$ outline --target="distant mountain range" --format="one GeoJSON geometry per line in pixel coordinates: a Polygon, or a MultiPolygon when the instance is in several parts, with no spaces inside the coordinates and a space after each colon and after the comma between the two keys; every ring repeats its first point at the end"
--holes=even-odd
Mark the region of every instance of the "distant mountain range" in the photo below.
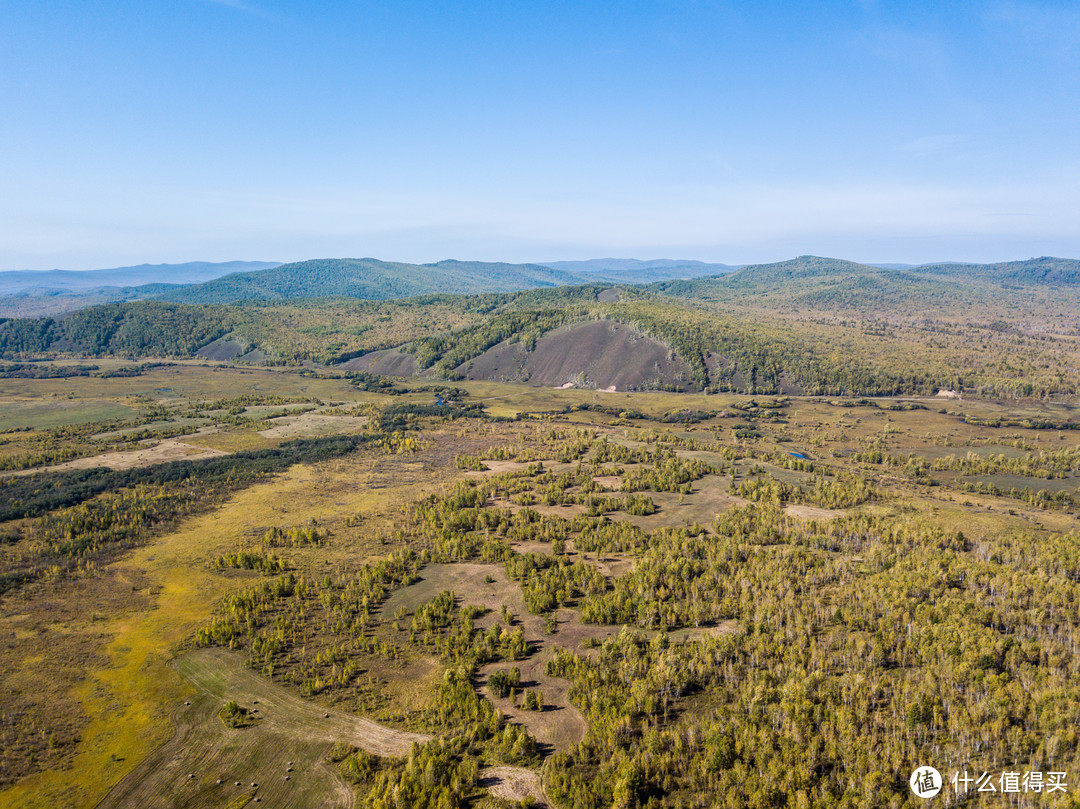
{"type": "Polygon", "coordinates": [[[483,294],[588,284],[650,285],[652,291],[671,296],[717,300],[732,300],[781,292],[784,299],[820,308],[860,301],[864,308],[883,302],[930,300],[936,295],[969,293],[973,281],[977,287],[1066,287],[1080,285],[1080,261],[1050,257],[992,264],[866,265],[839,259],[803,256],[784,262],[744,266],[666,259],[646,260],[612,258],[531,264],[447,260],[421,265],[368,258],[319,259],[283,264],[271,262],[241,262],[146,265],[80,272],[61,271],[0,273],[0,317],[54,315],[99,304],[148,299],[180,303],[227,304],[248,301],[280,301],[338,296],[370,300],[385,300],[434,294],[483,294]]]}
{"type": "Polygon", "coordinates": [[[724,276],[657,282],[645,288],[667,296],[741,307],[765,307],[775,311],[798,312],[814,311],[830,317],[845,312],[871,316],[880,312],[902,312],[941,316],[957,305],[975,311],[1009,299],[1019,305],[1024,295],[1039,296],[1040,300],[1080,288],[1080,260],[1048,257],[986,265],[950,263],[918,266],[905,269],[889,269],[830,258],[803,256],[783,262],[747,266],[724,276]]]}
{"type": "Polygon", "coordinates": [[[256,271],[279,266],[280,262],[250,261],[233,261],[220,263],[204,262],[190,262],[179,264],[152,264],[84,271],[67,271],[63,270],[33,271],[29,270],[0,272],[0,295],[10,295],[25,292],[63,291],[67,292],[108,287],[133,287],[152,284],[192,284],[205,282],[232,273],[256,271]]]}
{"type": "Polygon", "coordinates": [[[658,259],[651,260],[605,258],[580,261],[564,261],[543,263],[544,266],[585,276],[591,281],[609,281],[617,283],[649,283],[672,279],[684,279],[725,274],[738,269],[740,265],[732,265],[686,260],[658,259]]]}

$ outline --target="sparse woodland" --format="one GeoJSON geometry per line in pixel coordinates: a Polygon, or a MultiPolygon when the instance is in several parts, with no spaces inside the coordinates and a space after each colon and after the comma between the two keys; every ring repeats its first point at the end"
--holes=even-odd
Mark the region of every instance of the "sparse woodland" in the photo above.
{"type": "MultiPolygon", "coordinates": [[[[11,377],[22,384],[130,385],[162,396],[124,399],[130,413],[51,427],[17,427],[0,434],[0,466],[22,475],[0,478],[0,599],[30,606],[108,581],[117,559],[284,477],[311,474],[313,491],[340,486],[315,518],[289,519],[290,502],[271,503],[262,521],[238,531],[191,569],[225,594],[207,605],[178,649],[227,649],[260,677],[302,699],[430,737],[403,755],[378,755],[355,745],[336,747],[331,762],[365,807],[495,807],[484,776],[495,766],[533,774],[555,808],[915,806],[905,779],[915,765],[931,761],[941,770],[1080,769],[1080,697],[1077,666],[1080,542],[1075,526],[1080,430],[1065,404],[844,397],[840,393],[927,392],[946,382],[950,340],[913,376],[869,335],[808,361],[768,318],[734,331],[718,316],[706,331],[693,314],[637,291],[615,304],[583,300],[580,288],[478,298],[468,309],[449,299],[340,306],[402,317],[352,336],[387,346],[407,332],[417,362],[441,375],[506,338],[530,341],[579,317],[619,317],[692,357],[700,388],[721,389],[738,374],[755,396],[515,391],[511,411],[491,383],[269,370],[257,378],[276,392],[165,396],[183,373],[168,365],[103,378],[101,368],[70,376],[11,377]],[[171,439],[229,447],[221,456],[124,468],[41,468],[171,439]],[[364,489],[387,494],[381,513],[341,512],[339,502],[364,489]],[[825,398],[783,394],[786,380],[817,375],[825,398]],[[420,335],[426,308],[437,307],[458,330],[420,335]],[[550,296],[572,304],[537,322],[529,309],[550,296]],[[329,432],[274,439],[283,423],[329,432]],[[716,339],[733,365],[712,362],[716,339]]],[[[9,662],[0,674],[5,696],[3,782],[70,764],[81,748],[79,718],[62,725],[16,686],[22,673],[9,662]]],[[[132,346],[141,322],[121,305],[112,321],[89,309],[99,346],[132,346]]],[[[217,727],[261,733],[245,702],[213,706],[217,727]]],[[[993,362],[1040,362],[1004,348],[999,360],[985,354],[962,384],[997,385],[993,362]]],[[[1027,377],[1063,392],[1073,383],[1052,365],[1027,377]]],[[[193,320],[181,355],[209,334],[193,320]]],[[[301,317],[305,307],[266,306],[278,316],[301,317]]],[[[1027,795],[1018,806],[1056,805],[1046,796],[1027,795]]],[[[30,341],[27,322],[6,330],[30,341]]]]}

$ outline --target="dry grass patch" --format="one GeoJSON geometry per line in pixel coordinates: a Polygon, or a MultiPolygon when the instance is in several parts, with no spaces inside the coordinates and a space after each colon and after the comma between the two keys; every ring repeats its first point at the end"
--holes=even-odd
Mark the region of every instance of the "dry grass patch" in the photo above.
{"type": "Polygon", "coordinates": [[[453,591],[461,604],[476,605],[490,611],[475,622],[483,630],[500,620],[504,605],[514,613],[516,626],[520,626],[534,651],[524,660],[491,663],[481,668],[479,674],[481,693],[513,721],[526,727],[539,742],[554,749],[564,749],[583,738],[586,728],[585,720],[578,709],[569,702],[569,682],[548,675],[544,669],[556,646],[580,651],[585,642],[608,637],[618,632],[616,627],[583,625],[576,611],[565,608],[558,611],[558,628],[553,636],[543,630],[544,617],[527,613],[519,584],[507,576],[501,565],[472,563],[432,564],[421,572],[422,580],[393,593],[380,611],[384,617],[393,616],[401,607],[411,612],[445,590],[453,591]],[[516,667],[521,671],[522,689],[531,688],[542,693],[545,706],[543,711],[522,711],[508,698],[496,698],[484,685],[492,672],[516,667]]]}
{"type": "MultiPolygon", "coordinates": [[[[260,526],[305,524],[313,518],[386,512],[386,520],[403,491],[391,487],[380,493],[360,483],[372,460],[352,457],[317,466],[296,466],[269,482],[240,491],[215,511],[186,521],[179,529],[134,550],[108,568],[117,581],[135,581],[149,598],[138,610],[114,608],[93,592],[71,598],[70,583],[60,583],[52,594],[66,599],[74,611],[87,616],[100,609],[96,640],[75,657],[65,703],[42,703],[43,712],[59,706],[65,715],[90,717],[80,730],[80,740],[62,768],[37,773],[0,792],[0,805],[15,807],[94,807],[104,793],[171,736],[168,713],[192,691],[168,664],[180,644],[209,619],[220,598],[245,584],[247,576],[224,576],[207,568],[206,562],[220,554],[249,545],[252,532],[260,526]]],[[[333,539],[320,560],[355,558],[358,548],[338,547],[333,539]]],[[[48,625],[34,616],[33,625],[48,625]]]]}
{"type": "Polygon", "coordinates": [[[481,772],[480,784],[490,791],[492,795],[506,800],[519,802],[527,798],[532,798],[537,807],[549,806],[538,774],[528,769],[517,767],[500,766],[486,769],[481,772]]]}
{"type": "Polygon", "coordinates": [[[147,758],[106,796],[100,809],[142,809],[148,807],[187,809],[224,804],[250,791],[272,806],[299,806],[350,807],[354,801],[351,790],[324,761],[334,743],[353,745],[382,756],[405,755],[414,741],[425,741],[425,736],[398,731],[308,701],[245,668],[239,655],[220,649],[205,649],[187,653],[176,661],[176,670],[198,692],[176,707],[172,717],[177,730],[171,739],[147,758]],[[231,699],[244,706],[258,719],[248,728],[228,728],[217,718],[220,707],[231,699]]]}
{"type": "Polygon", "coordinates": [[[195,445],[185,440],[175,439],[164,439],[156,444],[129,451],[109,452],[82,458],[46,467],[36,467],[9,474],[14,476],[34,474],[43,471],[56,471],[68,469],[88,469],[102,467],[117,470],[151,466],[172,461],[188,460],[195,461],[230,454],[224,451],[195,445]]]}
{"type": "Polygon", "coordinates": [[[790,516],[802,519],[813,520],[830,520],[843,516],[844,512],[840,510],[830,509],[798,504],[789,504],[784,507],[784,512],[790,516]]]}
{"type": "Polygon", "coordinates": [[[336,434],[348,434],[362,430],[368,421],[367,417],[331,415],[312,412],[294,416],[285,416],[274,420],[274,426],[258,432],[260,436],[270,439],[282,440],[306,437],[312,437],[336,434]]]}

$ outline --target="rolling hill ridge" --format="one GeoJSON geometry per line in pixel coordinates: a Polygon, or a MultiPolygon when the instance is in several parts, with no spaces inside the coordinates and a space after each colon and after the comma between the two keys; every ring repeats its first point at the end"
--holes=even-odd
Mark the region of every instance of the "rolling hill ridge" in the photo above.
{"type": "MultiPolygon", "coordinates": [[[[240,363],[304,364],[330,372],[425,376],[434,379],[491,379],[548,386],[825,395],[933,395],[939,389],[976,390],[988,395],[1066,395],[1080,390],[1080,287],[1051,280],[1071,271],[1069,263],[1001,265],[989,279],[963,277],[972,270],[963,265],[932,271],[890,270],[833,259],[802,256],[792,261],[746,267],[726,275],[647,285],[555,284],[573,277],[542,268],[462,262],[400,266],[372,260],[309,262],[219,280],[222,303],[144,301],[93,307],[63,316],[0,321],[0,357],[17,362],[44,356],[197,358],[240,363]],[[486,269],[501,273],[504,283],[548,283],[542,287],[511,292],[362,300],[342,294],[363,284],[368,294],[392,295],[424,286],[432,276],[463,286],[478,285],[486,269]],[[340,294],[331,298],[251,299],[250,295],[301,295],[329,288],[340,294]]],[[[166,293],[193,293],[195,286],[166,293]]]]}
{"type": "Polygon", "coordinates": [[[234,274],[201,284],[170,291],[160,298],[175,302],[221,304],[249,300],[282,300],[336,296],[383,300],[437,293],[468,294],[512,291],[531,288],[581,283],[583,279],[575,274],[542,266],[448,260],[424,265],[382,261],[372,258],[355,259],[321,259],[287,264],[261,271],[234,274]]]}

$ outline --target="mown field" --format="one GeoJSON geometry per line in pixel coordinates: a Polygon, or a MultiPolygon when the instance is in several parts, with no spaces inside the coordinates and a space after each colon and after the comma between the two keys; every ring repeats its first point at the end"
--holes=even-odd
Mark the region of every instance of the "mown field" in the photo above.
{"type": "MultiPolygon", "coordinates": [[[[1080,491],[1080,433],[1074,401],[805,397],[579,390],[482,381],[396,380],[184,361],[152,367],[113,359],[108,368],[133,375],[0,380],[0,490],[6,518],[0,526],[0,735],[0,805],[24,807],[242,806],[509,806],[531,801],[560,807],[916,806],[906,779],[916,764],[935,763],[939,770],[1080,769],[1076,516],[1080,491]]],[[[1028,794],[1017,805],[1063,805],[1055,795],[1028,794]]]]}

